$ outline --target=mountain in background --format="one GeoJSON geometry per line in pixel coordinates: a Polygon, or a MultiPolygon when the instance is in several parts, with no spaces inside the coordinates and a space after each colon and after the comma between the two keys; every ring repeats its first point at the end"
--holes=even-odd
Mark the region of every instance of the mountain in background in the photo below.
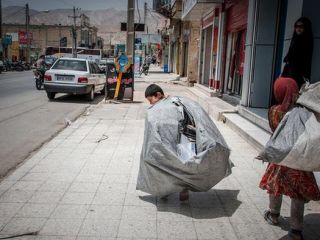
{"type": "MultiPolygon", "coordinates": [[[[86,15],[90,18],[90,24],[98,28],[98,35],[102,37],[105,41],[105,43],[109,43],[110,39],[110,32],[117,32],[112,34],[112,43],[125,42],[126,32],[120,32],[120,26],[121,22],[126,22],[127,16],[127,11],[111,8],[108,9],[87,11],[83,10],[77,13],[78,15],[82,13],[86,15]]],[[[72,19],[68,17],[73,15],[73,9],[59,9],[51,10],[48,12],[42,12],[30,9],[30,24],[41,25],[39,24],[52,25],[72,25],[72,19]]],[[[3,8],[3,23],[25,24],[25,7],[11,6],[9,7],[3,8]]],[[[148,11],[146,21],[149,33],[157,33],[158,29],[164,28],[166,24],[166,18],[159,14],[154,12],[148,11]]],[[[144,19],[144,10],[136,11],[135,16],[135,22],[143,23],[144,19]],[[140,20],[139,17],[139,12],[140,14],[140,20]]]]}

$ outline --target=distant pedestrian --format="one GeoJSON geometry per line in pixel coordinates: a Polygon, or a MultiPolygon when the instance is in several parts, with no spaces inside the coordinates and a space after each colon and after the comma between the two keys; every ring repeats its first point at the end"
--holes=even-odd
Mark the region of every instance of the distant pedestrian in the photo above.
{"type": "MultiPolygon", "coordinates": [[[[290,226],[289,237],[293,240],[299,240],[303,239],[302,231],[303,229],[304,204],[312,200],[316,201],[320,200],[320,192],[313,173],[299,170],[292,169],[288,167],[270,163],[267,168],[265,173],[260,183],[260,187],[269,193],[269,210],[265,211],[264,216],[265,220],[271,225],[275,225],[279,224],[279,220],[282,201],[282,196],[285,195],[291,197],[291,207],[290,226]]],[[[274,132],[281,120],[284,116],[294,105],[299,92],[298,84],[292,78],[281,78],[277,79],[274,85],[274,92],[275,98],[279,105],[272,106],[269,110],[269,125],[274,132]]]]}
{"type": "Polygon", "coordinates": [[[308,18],[302,17],[296,21],[294,27],[294,31],[289,50],[287,54],[284,59],[285,65],[282,75],[282,77],[289,77],[294,79],[297,83],[299,88],[305,83],[304,77],[305,78],[310,80],[312,59],[313,47],[313,42],[312,23],[308,18]]]}

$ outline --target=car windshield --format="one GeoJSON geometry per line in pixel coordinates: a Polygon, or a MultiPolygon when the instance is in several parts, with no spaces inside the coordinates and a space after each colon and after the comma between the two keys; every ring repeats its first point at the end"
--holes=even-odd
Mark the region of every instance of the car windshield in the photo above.
{"type": "Polygon", "coordinates": [[[50,65],[51,65],[55,62],[56,58],[50,57],[46,57],[45,60],[46,63],[50,65]]]}
{"type": "Polygon", "coordinates": [[[73,60],[65,59],[61,59],[57,61],[52,68],[53,69],[65,70],[82,71],[87,71],[87,66],[86,61],[73,60]]]}

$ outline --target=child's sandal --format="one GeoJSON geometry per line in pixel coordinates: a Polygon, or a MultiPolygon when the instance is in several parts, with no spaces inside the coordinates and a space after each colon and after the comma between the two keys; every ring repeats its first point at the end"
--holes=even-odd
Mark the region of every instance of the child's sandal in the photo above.
{"type": "Polygon", "coordinates": [[[273,225],[277,225],[279,224],[279,220],[278,220],[280,216],[280,214],[275,214],[271,213],[271,211],[270,210],[266,210],[264,213],[264,219],[269,223],[267,224],[273,225]]]}

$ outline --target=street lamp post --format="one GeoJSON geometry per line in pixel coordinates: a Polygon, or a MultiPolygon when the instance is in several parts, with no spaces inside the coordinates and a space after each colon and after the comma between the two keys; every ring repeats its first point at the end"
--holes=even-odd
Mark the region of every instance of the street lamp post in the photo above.
{"type": "Polygon", "coordinates": [[[134,25],[134,17],[135,5],[135,1],[133,0],[128,0],[127,22],[127,39],[126,43],[127,51],[127,55],[129,59],[130,62],[133,63],[134,57],[134,40],[135,36],[134,25]]]}
{"type": "Polygon", "coordinates": [[[61,24],[59,24],[59,59],[61,56],[61,24]]]}

